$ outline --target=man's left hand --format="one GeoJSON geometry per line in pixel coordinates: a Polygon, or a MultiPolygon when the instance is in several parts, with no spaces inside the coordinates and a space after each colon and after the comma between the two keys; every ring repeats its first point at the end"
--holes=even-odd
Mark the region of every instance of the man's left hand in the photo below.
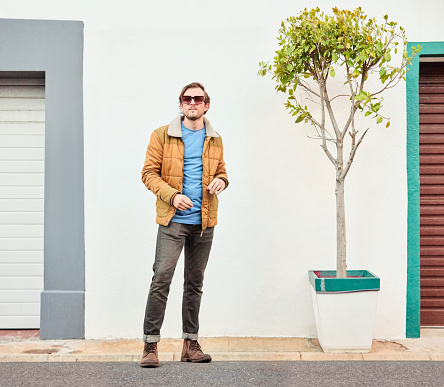
{"type": "Polygon", "coordinates": [[[210,194],[214,194],[217,195],[222,192],[225,188],[226,186],[225,181],[219,178],[214,178],[207,188],[208,191],[209,189],[210,194]]]}

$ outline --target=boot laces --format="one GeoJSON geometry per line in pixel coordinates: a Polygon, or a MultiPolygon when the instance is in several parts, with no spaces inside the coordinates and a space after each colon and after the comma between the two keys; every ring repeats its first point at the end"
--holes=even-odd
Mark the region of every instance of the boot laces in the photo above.
{"type": "Polygon", "coordinates": [[[201,347],[197,341],[191,341],[190,345],[190,349],[198,351],[201,351],[201,347]]]}
{"type": "Polygon", "coordinates": [[[145,347],[144,349],[146,353],[155,353],[157,348],[157,343],[145,343],[145,347]]]}

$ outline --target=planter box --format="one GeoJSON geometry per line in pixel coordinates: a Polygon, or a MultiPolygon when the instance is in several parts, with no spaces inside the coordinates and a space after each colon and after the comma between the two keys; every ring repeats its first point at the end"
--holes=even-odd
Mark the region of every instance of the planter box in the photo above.
{"type": "Polygon", "coordinates": [[[380,286],[380,279],[371,272],[364,270],[349,270],[346,278],[336,278],[336,271],[309,271],[309,278],[312,288],[314,311],[319,341],[324,352],[370,352],[372,343],[373,331],[376,309],[377,297],[380,286]]]}

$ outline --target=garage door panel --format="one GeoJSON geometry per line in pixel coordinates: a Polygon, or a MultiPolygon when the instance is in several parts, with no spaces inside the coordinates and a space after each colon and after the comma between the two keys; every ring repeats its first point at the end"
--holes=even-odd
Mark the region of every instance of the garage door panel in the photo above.
{"type": "Polygon", "coordinates": [[[421,303],[425,301],[424,300],[432,298],[439,298],[444,299],[444,288],[422,288],[421,291],[421,303]]]}
{"type": "Polygon", "coordinates": [[[44,211],[44,199],[0,199],[0,211],[21,211],[19,212],[28,211],[44,211]]]}
{"type": "Polygon", "coordinates": [[[44,160],[44,155],[45,151],[44,148],[30,148],[22,147],[10,148],[0,147],[0,160],[44,160]]]}
{"type": "MultiPolygon", "coordinates": [[[[429,134],[443,134],[444,132],[444,124],[442,123],[439,123],[435,124],[425,124],[419,125],[419,133],[420,135],[429,134]]],[[[443,98],[444,100],[444,95],[443,98]]],[[[439,153],[441,152],[436,152],[439,153]]]]}
{"type": "Polygon", "coordinates": [[[24,135],[29,134],[36,135],[34,134],[44,135],[45,131],[45,122],[38,122],[16,123],[18,122],[12,123],[10,122],[6,123],[0,122],[0,135],[24,135]]]}
{"type": "Polygon", "coordinates": [[[26,276],[43,276],[43,263],[33,264],[28,264],[10,263],[6,264],[4,263],[0,263],[0,276],[20,276],[18,275],[26,276]]]}
{"type": "Polygon", "coordinates": [[[439,81],[433,80],[421,79],[420,83],[419,88],[420,95],[425,94],[443,94],[444,92],[444,86],[442,85],[442,81],[438,80],[439,81]]]}
{"type": "Polygon", "coordinates": [[[44,135],[36,134],[22,135],[6,134],[0,136],[0,142],[2,147],[6,147],[13,148],[15,147],[20,148],[43,148],[45,145],[45,140],[44,135]]]}
{"type": "Polygon", "coordinates": [[[0,251],[0,263],[17,263],[15,264],[24,263],[43,263],[44,255],[43,250],[39,251],[32,250],[32,251],[0,251]]]}
{"type": "Polygon", "coordinates": [[[0,110],[0,120],[4,122],[13,122],[17,121],[26,122],[44,122],[45,118],[45,112],[38,110],[28,110],[25,112],[17,110],[0,110]]]}
{"type": "Polygon", "coordinates": [[[35,225],[33,224],[43,225],[44,219],[44,215],[43,211],[39,212],[0,212],[0,224],[8,224],[12,225],[19,224],[26,224],[35,225]]]}
{"type": "Polygon", "coordinates": [[[444,244],[444,237],[430,236],[421,236],[420,241],[420,245],[423,246],[443,246],[444,244]]]}
{"type": "Polygon", "coordinates": [[[438,278],[440,277],[433,278],[435,277],[421,277],[421,285],[425,287],[444,287],[444,278],[438,278]]]}
{"type": "Polygon", "coordinates": [[[444,226],[432,225],[424,225],[424,223],[420,229],[420,235],[424,235],[424,236],[428,235],[433,236],[433,235],[440,236],[444,236],[444,226]]]}
{"type": "Polygon", "coordinates": [[[420,193],[423,195],[444,195],[444,185],[422,185],[420,189],[420,193]]]}
{"type": "Polygon", "coordinates": [[[420,116],[419,120],[419,124],[437,124],[442,123],[442,118],[440,114],[424,114],[420,116]]]}
{"type": "MultiPolygon", "coordinates": [[[[422,144],[440,144],[444,143],[444,134],[440,133],[441,134],[420,134],[419,137],[419,143],[422,144]]],[[[434,116],[427,119],[431,119],[438,120],[439,123],[440,118],[433,115],[434,116]]]]}
{"type": "Polygon", "coordinates": [[[39,110],[43,111],[45,108],[45,100],[42,98],[13,98],[3,97],[1,103],[2,110],[18,110],[16,109],[25,110],[39,110]]]}
{"type": "Polygon", "coordinates": [[[33,290],[0,290],[0,303],[18,303],[22,302],[27,303],[40,303],[40,293],[33,290]]]}
{"type": "Polygon", "coordinates": [[[443,114],[444,112],[444,106],[440,103],[420,103],[419,106],[419,110],[420,114],[443,114]]]}
{"type": "Polygon", "coordinates": [[[44,225],[2,225],[0,224],[0,235],[5,238],[30,237],[39,237],[43,238],[44,234],[44,225]]]}
{"type": "Polygon", "coordinates": [[[40,326],[40,316],[20,316],[19,318],[16,316],[0,316],[0,326],[4,329],[34,329],[40,326]]]}
{"type": "Polygon", "coordinates": [[[441,164],[441,166],[444,162],[444,154],[422,154],[424,155],[420,155],[420,165],[429,164],[441,164]]]}
{"type": "Polygon", "coordinates": [[[4,186],[44,186],[44,173],[0,173],[1,184],[4,186]]]}
{"type": "Polygon", "coordinates": [[[433,215],[429,216],[424,216],[420,217],[420,222],[421,226],[424,225],[444,225],[444,216],[440,215],[435,216],[433,215]]]}
{"type": "MultiPolygon", "coordinates": [[[[0,199],[24,198],[29,199],[44,199],[44,186],[19,186],[18,187],[14,186],[0,186],[0,199]]],[[[0,219],[0,225],[1,223],[1,217],[0,219]]]]}
{"type": "Polygon", "coordinates": [[[444,270],[444,266],[432,267],[423,266],[420,271],[421,275],[421,280],[424,279],[432,279],[434,278],[443,282],[444,284],[444,279],[442,281],[440,277],[444,278],[444,270]]]}
{"type": "Polygon", "coordinates": [[[0,316],[39,316],[40,310],[40,303],[27,303],[21,302],[23,303],[0,303],[0,316]]]}
{"type": "Polygon", "coordinates": [[[440,307],[444,301],[444,298],[436,297],[431,297],[426,300],[423,300],[421,304],[424,308],[440,308],[440,307]]]}
{"type": "Polygon", "coordinates": [[[431,309],[431,310],[427,308],[428,309],[421,309],[420,320],[421,318],[421,325],[424,326],[443,326],[444,324],[444,309],[431,309]]]}
{"type": "Polygon", "coordinates": [[[45,92],[44,87],[36,85],[37,86],[16,87],[18,86],[6,86],[2,85],[0,88],[0,97],[26,98],[38,98],[45,99],[45,92]]]}
{"type": "MultiPolygon", "coordinates": [[[[420,165],[420,173],[423,174],[442,175],[443,175],[444,171],[444,165],[420,165]]],[[[441,177],[441,182],[444,182],[444,180],[442,176],[441,177]]]]}
{"type": "Polygon", "coordinates": [[[427,268],[427,266],[434,266],[441,267],[441,265],[444,269],[444,256],[440,255],[432,256],[434,255],[427,256],[423,256],[424,252],[423,253],[423,249],[421,249],[421,261],[420,259],[421,265],[421,271],[423,268],[427,268]]]}
{"type": "Polygon", "coordinates": [[[9,277],[0,276],[0,290],[39,290],[43,289],[43,277],[19,276],[13,278],[9,277]]]}
{"type": "Polygon", "coordinates": [[[8,173],[14,172],[23,173],[23,172],[27,173],[32,172],[41,172],[44,168],[44,161],[26,161],[17,160],[13,161],[0,161],[0,172],[10,172],[8,173]]]}
{"type": "Polygon", "coordinates": [[[436,154],[442,152],[442,145],[427,144],[423,144],[420,148],[420,155],[427,154],[436,154]]]}
{"type": "Polygon", "coordinates": [[[427,94],[425,93],[419,97],[419,103],[422,104],[444,104],[444,94],[427,94]]]}
{"type": "Polygon", "coordinates": [[[0,250],[7,250],[5,251],[12,250],[27,251],[34,250],[43,250],[44,245],[43,238],[0,238],[0,250]]]}
{"type": "Polygon", "coordinates": [[[421,203],[421,207],[420,212],[421,217],[423,217],[431,215],[433,216],[438,215],[443,215],[444,213],[444,206],[442,205],[436,205],[434,206],[430,205],[426,205],[423,203],[421,203]]]}

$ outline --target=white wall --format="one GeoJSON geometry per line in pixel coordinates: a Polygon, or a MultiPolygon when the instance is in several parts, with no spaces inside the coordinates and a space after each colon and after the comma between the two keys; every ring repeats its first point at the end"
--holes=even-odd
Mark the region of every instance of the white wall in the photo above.
{"type": "MultiPolygon", "coordinates": [[[[258,61],[273,59],[279,22],[305,8],[318,5],[327,10],[338,2],[323,0],[299,2],[280,0],[268,1],[238,0],[191,2],[172,0],[165,2],[138,0],[116,1],[0,1],[3,18],[82,20],[85,24],[84,78],[85,146],[86,288],[86,336],[90,338],[113,337],[141,338],[145,302],[150,282],[156,232],[154,204],[155,198],[139,180],[149,136],[152,130],[169,122],[178,113],[177,98],[182,86],[193,81],[202,81],[211,96],[212,106],[207,116],[223,138],[231,187],[221,195],[220,216],[205,283],[201,314],[201,336],[316,336],[307,273],[308,269],[334,269],[335,263],[334,172],[317,142],[307,138],[311,128],[295,125],[283,106],[284,95],[276,95],[271,78],[257,78],[258,61]]],[[[347,181],[348,264],[350,269],[368,269],[382,277],[375,336],[379,338],[402,338],[405,334],[407,216],[405,86],[401,85],[385,97],[385,112],[393,118],[390,129],[375,127],[361,146],[347,181]]],[[[363,5],[367,14],[381,18],[385,13],[405,27],[410,41],[444,40],[444,30],[440,19],[444,6],[439,0],[431,1],[421,7],[416,1],[377,1],[363,5]]],[[[180,262],[171,290],[162,337],[181,336],[181,302],[182,266],[180,262]]],[[[340,7],[353,9],[356,1],[340,1],[340,7]]]]}

